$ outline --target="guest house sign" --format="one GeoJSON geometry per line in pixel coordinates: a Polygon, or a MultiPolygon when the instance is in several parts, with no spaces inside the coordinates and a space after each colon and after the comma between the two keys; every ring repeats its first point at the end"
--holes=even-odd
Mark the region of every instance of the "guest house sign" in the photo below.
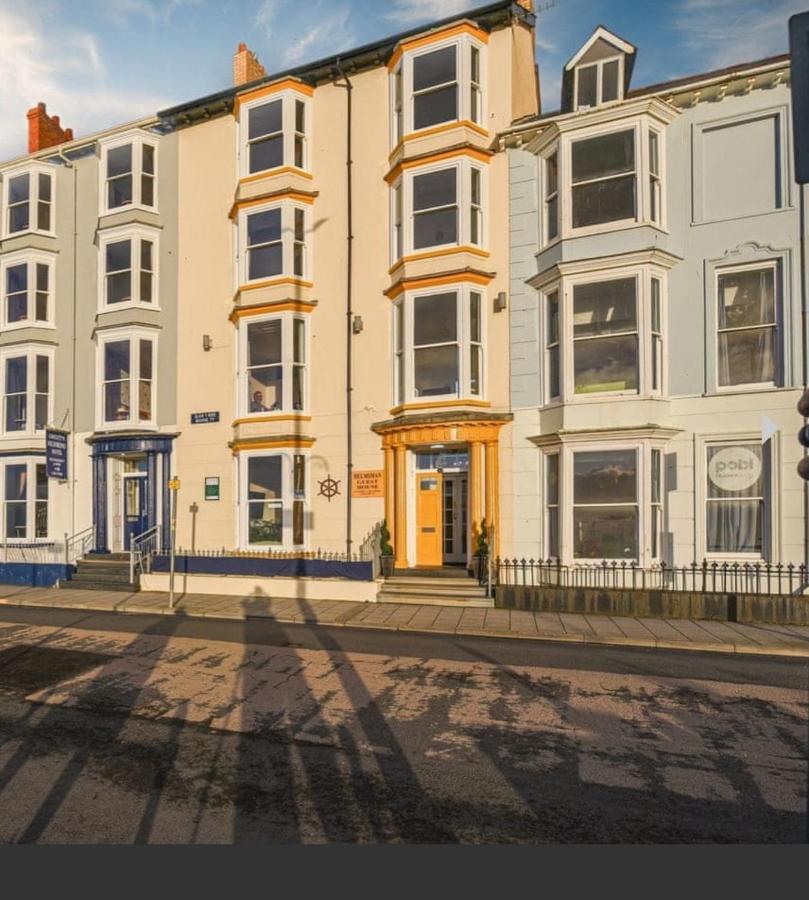
{"type": "Polygon", "coordinates": [[[352,489],[352,497],[357,498],[379,498],[384,497],[384,470],[363,470],[353,472],[352,489]]]}

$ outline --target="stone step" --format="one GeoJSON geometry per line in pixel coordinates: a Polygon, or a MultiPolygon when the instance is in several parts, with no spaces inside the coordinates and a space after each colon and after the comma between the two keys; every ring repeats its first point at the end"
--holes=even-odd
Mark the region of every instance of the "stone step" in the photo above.
{"type": "Polygon", "coordinates": [[[387,594],[383,588],[378,597],[378,603],[391,603],[403,605],[417,605],[468,608],[494,608],[494,599],[476,596],[465,598],[446,596],[410,594],[387,594]]]}
{"type": "Polygon", "coordinates": [[[125,563],[113,561],[109,562],[102,562],[79,560],[76,565],[78,574],[96,574],[105,576],[110,575],[122,575],[128,578],[130,571],[130,567],[129,563],[125,563]]]}
{"type": "Polygon", "coordinates": [[[477,581],[445,581],[425,579],[406,579],[402,580],[393,578],[385,580],[383,590],[391,594],[411,594],[428,595],[432,594],[444,596],[485,595],[485,588],[478,585],[477,581]]]}
{"type": "Polygon", "coordinates": [[[93,580],[71,580],[60,581],[59,585],[59,589],[66,590],[89,590],[113,592],[120,592],[133,593],[139,591],[139,586],[131,584],[127,582],[116,582],[112,583],[93,580]]]}
{"type": "Polygon", "coordinates": [[[131,555],[127,552],[106,553],[98,553],[92,552],[87,554],[83,557],[83,561],[114,562],[120,563],[129,561],[131,555]]]}

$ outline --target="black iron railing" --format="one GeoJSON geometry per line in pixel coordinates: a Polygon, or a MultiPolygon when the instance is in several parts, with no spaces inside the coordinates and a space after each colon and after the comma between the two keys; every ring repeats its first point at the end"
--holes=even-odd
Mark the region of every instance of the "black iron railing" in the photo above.
{"type": "Polygon", "coordinates": [[[601,563],[582,565],[562,565],[554,560],[498,559],[492,562],[493,586],[547,587],[551,586],[633,590],[663,590],[705,593],[782,595],[802,593],[807,586],[807,570],[805,565],[706,561],[686,566],[670,566],[663,563],[651,568],[643,568],[631,561],[605,561],[601,563]]]}

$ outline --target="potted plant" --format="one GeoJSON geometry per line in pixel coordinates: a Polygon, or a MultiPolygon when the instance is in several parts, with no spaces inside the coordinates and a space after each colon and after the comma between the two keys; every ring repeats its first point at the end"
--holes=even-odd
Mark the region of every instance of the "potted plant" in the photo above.
{"type": "Polygon", "coordinates": [[[389,578],[394,575],[395,563],[394,549],[390,542],[390,534],[386,520],[383,520],[380,530],[380,555],[381,573],[384,578],[389,578]]]}
{"type": "Polygon", "coordinates": [[[479,529],[476,532],[474,540],[474,550],[472,560],[472,570],[475,576],[480,582],[489,554],[489,529],[485,518],[481,520],[479,529]]]}

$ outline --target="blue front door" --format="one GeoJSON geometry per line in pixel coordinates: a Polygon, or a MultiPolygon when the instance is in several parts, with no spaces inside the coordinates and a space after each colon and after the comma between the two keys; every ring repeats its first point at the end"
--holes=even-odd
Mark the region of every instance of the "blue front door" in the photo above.
{"type": "Polygon", "coordinates": [[[130,550],[132,539],[146,531],[148,526],[146,495],[146,486],[147,480],[146,475],[125,475],[123,479],[124,487],[124,550],[130,550]]]}

